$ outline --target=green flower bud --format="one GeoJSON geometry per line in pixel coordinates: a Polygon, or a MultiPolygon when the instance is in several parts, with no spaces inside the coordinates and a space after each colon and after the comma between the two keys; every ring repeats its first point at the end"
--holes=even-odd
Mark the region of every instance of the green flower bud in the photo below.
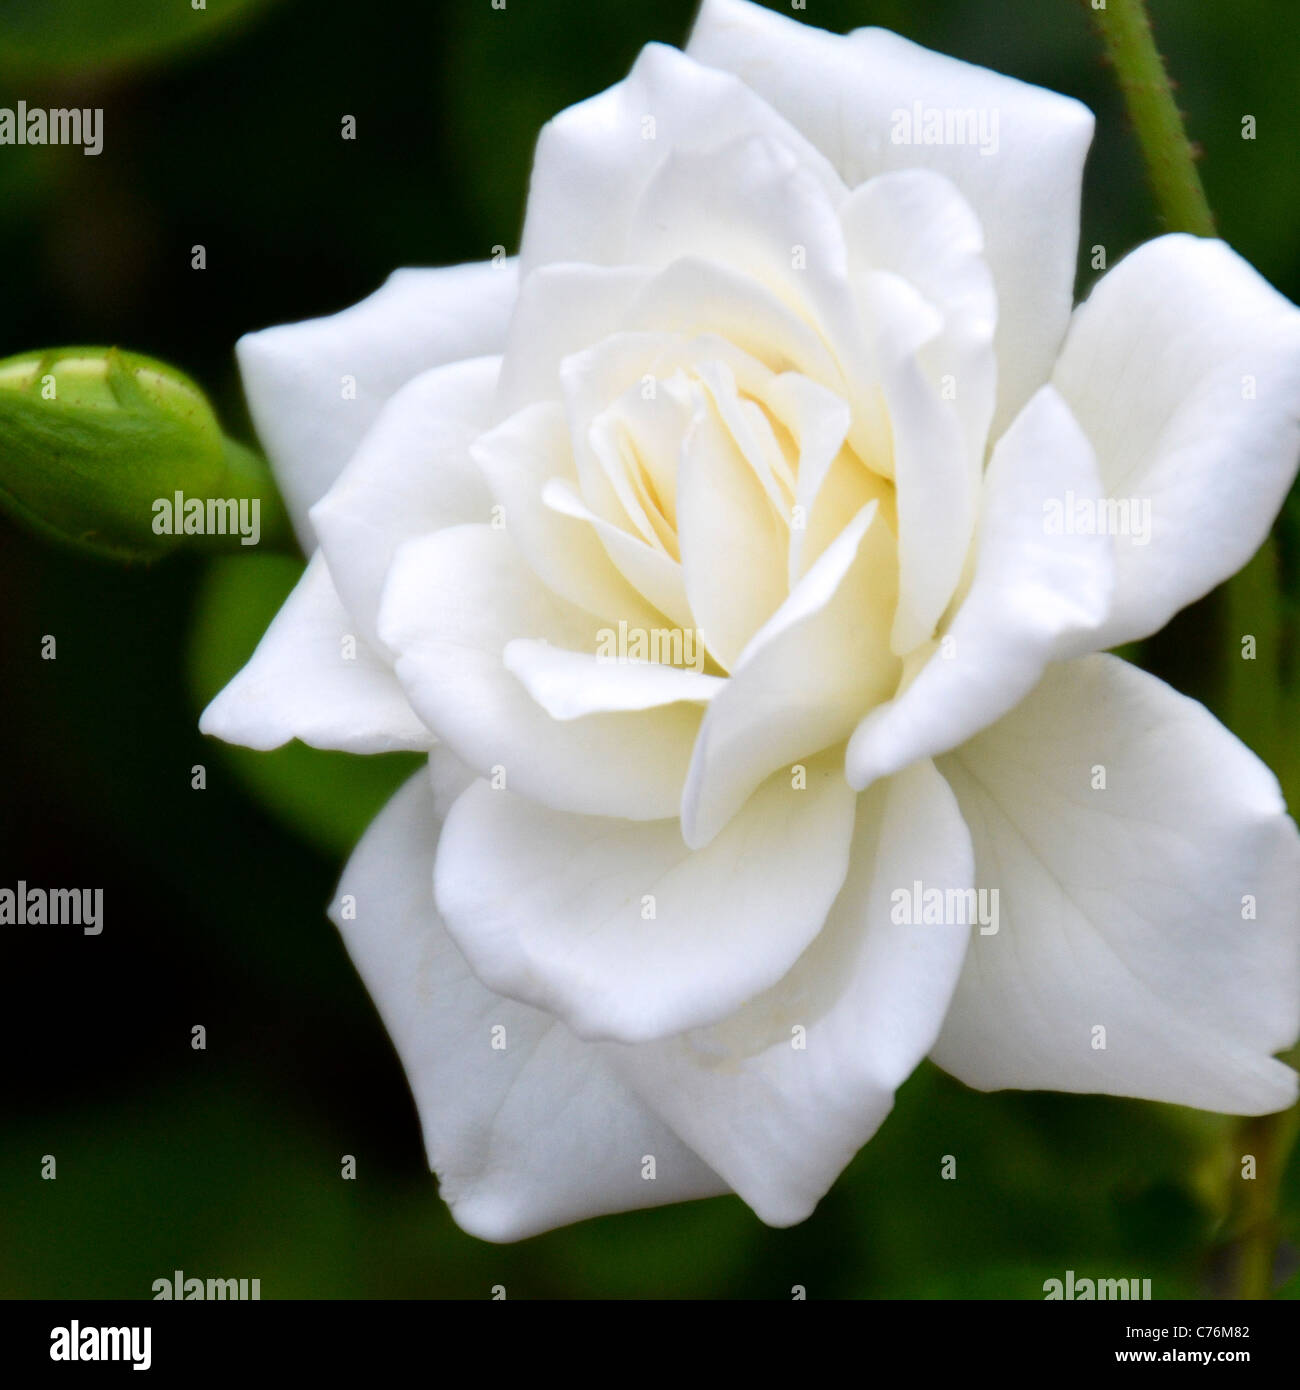
{"type": "Polygon", "coordinates": [[[283,549],[291,539],[286,516],[264,460],[225,437],[203,391],[176,369],[141,355],[106,348],[67,348],[22,354],[0,362],[0,506],[47,535],[119,559],[151,559],[183,546],[227,550],[252,543],[283,549]]]}

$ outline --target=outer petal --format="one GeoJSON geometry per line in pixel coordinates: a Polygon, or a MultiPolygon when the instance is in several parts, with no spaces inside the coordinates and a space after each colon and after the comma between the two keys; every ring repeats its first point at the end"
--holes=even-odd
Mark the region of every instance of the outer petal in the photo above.
{"type": "Polygon", "coordinates": [[[557,813],[479,782],[464,793],[448,817],[435,871],[436,898],[449,929],[481,979],[493,989],[559,1014],[580,1037],[631,1042],[656,1038],[723,1018],[784,975],[819,931],[846,875],[855,799],[831,759],[808,768],[807,788],[795,789],[787,773],[772,778],[707,849],[693,852],[684,845],[676,820],[641,824],[557,813]]]}
{"type": "Polygon", "coordinates": [[[980,879],[1001,889],[1000,932],[974,941],[934,1058],[953,1074],[979,1088],[1016,1087],[1129,1095],[1236,1113],[1261,1113],[1289,1106],[1296,1098],[1296,1074],[1269,1055],[1294,1043],[1300,1026],[1300,842],[1271,773],[1202,707],[1114,657],[1096,656],[1054,666],[1037,690],[1011,715],[941,763],[971,828],[980,879]]]}
{"type": "Polygon", "coordinates": [[[1222,242],[1171,234],[1143,245],[1108,272],[1076,313],[1053,380],[1094,444],[1105,494],[1129,505],[1128,530],[1115,540],[1117,579],[1113,617],[1092,646],[1109,646],[1146,636],[1162,627],[1174,613],[1237,571],[1261,544],[1295,475],[1300,439],[1300,311],[1269,286],[1248,264],[1222,242]],[[1140,535],[1143,508],[1149,508],[1149,532],[1140,535]]]}
{"type": "Polygon", "coordinates": [[[210,703],[199,720],[201,732],[258,750],[269,750],[296,738],[314,747],[364,753],[428,749],[435,740],[410,706],[388,662],[370,647],[338,597],[322,554],[317,552],[245,667],[210,703]]]}
{"type": "Polygon", "coordinates": [[[432,757],[436,790],[423,772],[408,782],[373,823],[348,864],[330,912],[397,1048],[418,1107],[429,1160],[459,1226],[482,1239],[507,1242],[598,1214],[718,1194],[726,1186],[618,1080],[597,1049],[579,1042],[555,1019],[484,989],[448,936],[432,902],[432,865],[441,822],[450,799],[471,776],[440,750],[432,757]],[[656,1158],[654,1181],[643,1179],[644,1156],[656,1158]],[[341,912],[345,895],[352,899],[348,915],[341,912]]]}
{"type": "Polygon", "coordinates": [[[705,0],[686,51],[700,62],[736,74],[792,122],[830,160],[850,188],[886,170],[922,167],[947,175],[968,200],[984,228],[987,258],[997,286],[999,313],[996,341],[999,369],[999,402],[994,422],[995,438],[1049,373],[1070,313],[1075,266],[1082,168],[1094,125],[1091,112],[1074,100],[929,51],[882,29],[862,29],[842,38],[740,0],[705,0]],[[911,138],[919,107],[923,135],[927,112],[974,122],[961,127],[966,140],[927,145],[911,138]]]}
{"type": "Polygon", "coordinates": [[[753,277],[789,302],[810,301],[829,316],[844,302],[847,265],[843,236],[837,217],[837,201],[784,143],[760,136],[751,135],[698,152],[669,151],[641,194],[630,222],[628,256],[634,263],[663,267],[687,255],[712,261],[753,277]]]}
{"type": "Polygon", "coordinates": [[[697,64],[675,49],[654,43],[643,48],[627,79],[599,95],[566,110],[546,125],[539,138],[532,175],[520,257],[526,273],[553,261],[583,261],[607,265],[626,264],[628,231],[637,199],[667,151],[687,152],[754,135],[768,136],[787,146],[836,199],[845,191],[829,163],[791,125],[742,83],[697,64]]]}
{"type": "Polygon", "coordinates": [[[501,352],[518,282],[514,262],[486,262],[427,270],[399,269],[374,295],[337,314],[245,335],[236,346],[249,407],[260,439],[269,456],[304,549],[310,551],[316,544],[307,511],[328,490],[387,400],[417,373],[454,361],[501,352]],[[353,385],[356,395],[345,395],[345,385],[353,385]]]}
{"type": "Polygon", "coordinates": [[[406,540],[456,524],[488,522],[491,515],[491,494],[469,451],[472,442],[491,422],[500,358],[477,358],[436,368],[413,379],[390,399],[329,492],[309,513],[342,598],[369,640],[378,648],[377,616],[383,587],[396,552],[406,540]]]}
{"type": "Polygon", "coordinates": [[[965,890],[974,882],[971,842],[951,792],[931,764],[921,763],[860,798],[849,875],[821,934],[786,977],[726,1022],[657,1043],[613,1050],[615,1064],[646,1100],[718,1170],[765,1222],[785,1226],[804,1219],[860,1146],[871,1137],[892,1106],[893,1092],[923,1057],[938,1032],[967,947],[969,926],[905,924],[894,920],[895,893],[910,899],[917,880],[932,888],[965,890]]]}
{"type": "Polygon", "coordinates": [[[653,820],[676,813],[700,716],[698,708],[682,704],[628,713],[591,715],[562,722],[552,719],[504,664],[504,649],[516,638],[541,638],[573,651],[595,652],[599,621],[548,592],[521,560],[505,532],[486,526],[461,526],[407,543],[400,551],[387,586],[379,624],[383,641],[397,654],[396,671],[411,700],[439,737],[484,777],[502,767],[509,788],[551,807],[586,814],[653,820]]]}
{"type": "Polygon", "coordinates": [[[850,783],[860,788],[913,762],[952,749],[1014,707],[1035,686],[1063,643],[1095,631],[1105,618],[1114,576],[1110,548],[1105,536],[1047,534],[1044,505],[1072,493],[1084,499],[1099,496],[1099,484],[1090,446],[1057,393],[1048,386],[1035,395],[997,446],[986,474],[977,565],[971,587],[938,648],[903,692],[862,719],[849,744],[846,766],[850,783]]]}

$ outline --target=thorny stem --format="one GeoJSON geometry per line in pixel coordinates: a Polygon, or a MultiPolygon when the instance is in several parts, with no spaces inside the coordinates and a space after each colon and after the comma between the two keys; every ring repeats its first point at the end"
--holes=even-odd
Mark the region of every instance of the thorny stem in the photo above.
{"type": "MultiPolygon", "coordinates": [[[[1214,222],[1168,74],[1154,40],[1145,0],[1084,0],[1092,6],[1093,18],[1113,67],[1138,141],[1157,206],[1168,230],[1210,237],[1216,235],[1214,222]]],[[[1279,1234],[1277,1207],[1283,1173],[1300,1129],[1300,1109],[1243,1120],[1232,1137],[1237,1159],[1251,1153],[1256,1159],[1256,1177],[1241,1179],[1231,1227],[1236,1237],[1234,1292],[1238,1299],[1267,1299],[1272,1292],[1279,1234]]],[[[1244,619],[1243,606],[1249,603],[1256,620],[1276,604],[1277,577],[1256,563],[1226,591],[1231,618],[1244,619]]],[[[1229,673],[1228,704],[1240,705],[1240,679],[1229,673]]],[[[1273,746],[1282,726],[1270,718],[1262,736],[1273,746]]],[[[1226,635],[1235,642],[1239,635],[1233,630],[1226,635]]],[[[1237,655],[1234,651],[1225,658],[1232,664],[1237,655]]],[[[1269,671],[1271,679],[1280,678],[1280,672],[1269,671]]]]}
{"type": "Polygon", "coordinates": [[[1207,237],[1216,236],[1214,219],[1209,207],[1169,78],[1155,43],[1144,0],[1105,0],[1104,7],[1091,10],[1116,75],[1139,143],[1158,208],[1170,231],[1181,231],[1207,237]]]}

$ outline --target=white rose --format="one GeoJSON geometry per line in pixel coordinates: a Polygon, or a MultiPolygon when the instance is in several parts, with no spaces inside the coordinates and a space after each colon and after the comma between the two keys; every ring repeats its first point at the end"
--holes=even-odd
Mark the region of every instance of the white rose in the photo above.
{"type": "Polygon", "coordinates": [[[1271,1055],[1295,1042],[1300,1021],[1300,854],[1273,775],[1201,707],[1100,649],[1146,636],[1242,565],[1264,538],[1296,469],[1300,314],[1221,242],[1167,235],[1128,255],[1071,317],[1081,172],[1094,121],[1077,102],[932,53],[879,29],[836,37],[737,0],[707,0],[685,53],[652,44],[619,86],[556,117],[539,139],[519,262],[400,272],[369,300],[335,317],[254,334],[239,344],[250,406],[312,562],[248,665],[204,714],[205,731],[261,749],[295,737],[326,749],[429,749],[429,766],[380,814],[347,867],[333,915],[403,1057],[444,1195],[466,1231],[505,1241],[594,1214],[732,1190],[773,1225],[802,1220],[890,1110],[894,1090],[926,1054],[969,1085],[1104,1092],[1253,1115],[1291,1104],[1297,1077],[1271,1055]]]}

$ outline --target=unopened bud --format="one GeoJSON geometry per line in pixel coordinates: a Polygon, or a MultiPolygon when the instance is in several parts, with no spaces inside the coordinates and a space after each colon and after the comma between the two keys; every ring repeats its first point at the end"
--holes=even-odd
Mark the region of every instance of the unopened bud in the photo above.
{"type": "Polygon", "coordinates": [[[121,559],[154,558],[184,545],[223,549],[259,542],[280,546],[288,535],[283,508],[265,463],[250,451],[225,438],[204,393],[187,376],[156,360],[116,349],[72,348],[18,355],[0,362],[0,505],[46,534],[121,559]]]}

